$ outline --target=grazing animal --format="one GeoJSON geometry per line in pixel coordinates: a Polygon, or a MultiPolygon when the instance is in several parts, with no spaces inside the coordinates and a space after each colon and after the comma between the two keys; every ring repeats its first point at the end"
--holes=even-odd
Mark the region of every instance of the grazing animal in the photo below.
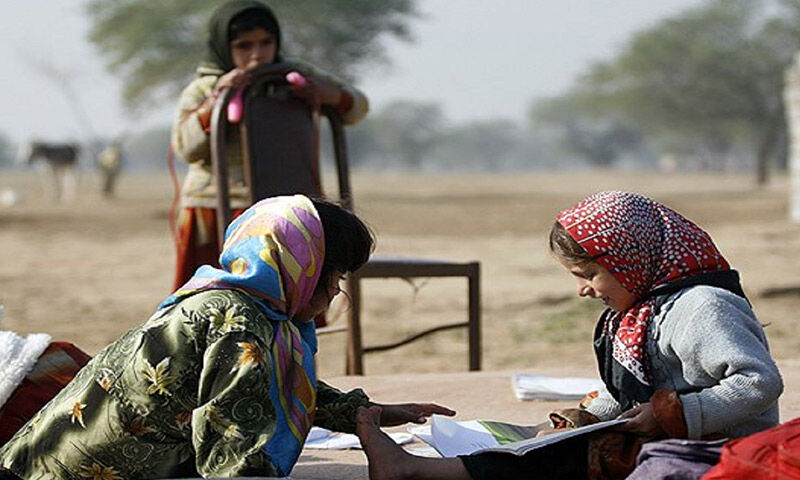
{"type": "Polygon", "coordinates": [[[77,176],[78,158],[80,151],[79,145],[72,143],[49,143],[33,141],[22,146],[19,153],[19,161],[29,165],[38,164],[43,174],[43,183],[45,195],[55,201],[65,200],[69,201],[75,198],[77,190],[77,176]]]}
{"type": "Polygon", "coordinates": [[[96,165],[100,171],[102,178],[102,193],[104,197],[109,198],[113,197],[116,181],[122,167],[124,160],[122,145],[121,141],[115,141],[98,154],[95,159],[96,165]]]}

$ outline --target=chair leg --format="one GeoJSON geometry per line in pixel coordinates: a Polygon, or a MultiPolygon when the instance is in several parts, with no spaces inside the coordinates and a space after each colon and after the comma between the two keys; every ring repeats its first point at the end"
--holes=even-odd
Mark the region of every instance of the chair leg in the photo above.
{"type": "Polygon", "coordinates": [[[348,320],[348,337],[347,356],[346,375],[364,375],[363,360],[363,349],[360,320],[361,305],[360,284],[360,278],[353,276],[348,278],[347,288],[351,302],[350,314],[348,320]]]}
{"type": "Polygon", "coordinates": [[[480,265],[476,264],[474,269],[468,277],[468,292],[469,298],[468,302],[469,314],[469,371],[477,371],[481,369],[481,343],[480,320],[480,265]]]}

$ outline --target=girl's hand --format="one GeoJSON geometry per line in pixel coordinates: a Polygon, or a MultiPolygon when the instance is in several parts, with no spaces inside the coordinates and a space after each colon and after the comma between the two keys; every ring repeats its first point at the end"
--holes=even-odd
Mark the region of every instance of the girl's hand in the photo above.
{"type": "Polygon", "coordinates": [[[295,95],[313,106],[316,98],[322,105],[338,106],[342,99],[342,93],[340,89],[334,85],[321,79],[315,78],[313,79],[307,79],[306,85],[297,85],[291,84],[290,87],[295,95]]]}
{"type": "Polygon", "coordinates": [[[653,414],[653,406],[648,402],[634,407],[627,411],[622,413],[619,418],[630,418],[630,421],[618,427],[620,430],[651,438],[663,436],[664,432],[653,414]]]}
{"type": "Polygon", "coordinates": [[[454,416],[456,412],[448,408],[435,404],[424,404],[409,403],[405,404],[372,404],[381,408],[381,426],[386,427],[400,425],[407,423],[416,423],[420,424],[425,422],[427,417],[436,414],[450,416],[454,416]]]}
{"type": "Polygon", "coordinates": [[[536,437],[538,438],[553,434],[565,432],[565,431],[575,429],[572,427],[568,427],[564,428],[545,428],[536,433],[536,437]]]}
{"type": "Polygon", "coordinates": [[[249,72],[243,69],[235,68],[234,69],[221,76],[215,85],[213,90],[215,95],[218,95],[221,90],[225,88],[236,88],[247,84],[250,79],[249,72]]]}

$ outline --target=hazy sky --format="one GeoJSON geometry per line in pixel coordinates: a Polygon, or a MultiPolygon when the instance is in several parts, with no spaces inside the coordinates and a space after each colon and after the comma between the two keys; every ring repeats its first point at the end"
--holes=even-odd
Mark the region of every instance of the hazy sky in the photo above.
{"type": "MultiPolygon", "coordinates": [[[[415,43],[392,42],[388,47],[392,66],[369,71],[359,86],[369,95],[375,111],[395,99],[404,98],[441,103],[448,118],[455,122],[500,118],[523,121],[532,98],[556,94],[569,86],[573,79],[593,61],[610,57],[630,35],[664,17],[699,4],[702,0],[663,0],[656,2],[637,0],[418,0],[424,16],[413,25],[415,43]]],[[[63,92],[31,65],[46,62],[74,76],[74,84],[81,89],[80,100],[89,115],[94,130],[109,137],[126,129],[139,130],[150,126],[169,123],[173,105],[167,105],[139,119],[124,112],[119,101],[119,81],[104,71],[102,60],[85,39],[88,23],[82,9],[85,0],[1,0],[0,5],[0,58],[4,64],[0,81],[0,99],[4,112],[0,126],[0,132],[19,142],[34,137],[50,139],[85,139],[84,130],[78,126],[63,92]]]]}

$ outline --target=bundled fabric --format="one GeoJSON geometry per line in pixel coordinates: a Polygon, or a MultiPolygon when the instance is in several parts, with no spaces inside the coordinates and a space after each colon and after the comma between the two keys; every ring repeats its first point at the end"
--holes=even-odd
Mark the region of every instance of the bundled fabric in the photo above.
{"type": "Polygon", "coordinates": [[[719,463],[704,476],[702,480],[718,480],[738,478],[745,478],[749,480],[800,480],[800,417],[783,424],[753,435],[728,442],[723,448],[719,463]]]}
{"type": "MultiPolygon", "coordinates": [[[[10,382],[9,385],[16,383],[14,388],[0,408],[0,446],[6,442],[47,403],[61,391],[77,374],[81,368],[89,362],[90,356],[70,343],[64,342],[50,342],[48,335],[37,335],[29,347],[22,350],[28,352],[23,363],[28,364],[33,357],[34,363],[18,382],[10,382]],[[41,345],[46,338],[44,351],[34,357],[33,354],[41,345]]],[[[5,371],[8,364],[2,363],[0,367],[5,371]]],[[[11,372],[18,376],[19,369],[11,372]]],[[[7,381],[5,375],[0,380],[7,381]]],[[[0,351],[6,353],[1,346],[0,351]]]]}
{"type": "Polygon", "coordinates": [[[0,331],[0,408],[4,405],[14,391],[33,368],[37,360],[50,343],[51,337],[46,334],[31,334],[24,338],[12,331],[0,331]]]}
{"type": "Polygon", "coordinates": [[[709,441],[674,439],[668,439],[644,444],[637,458],[637,467],[627,480],[657,480],[661,479],[678,480],[697,480],[713,466],[719,459],[724,440],[709,441]]]}

